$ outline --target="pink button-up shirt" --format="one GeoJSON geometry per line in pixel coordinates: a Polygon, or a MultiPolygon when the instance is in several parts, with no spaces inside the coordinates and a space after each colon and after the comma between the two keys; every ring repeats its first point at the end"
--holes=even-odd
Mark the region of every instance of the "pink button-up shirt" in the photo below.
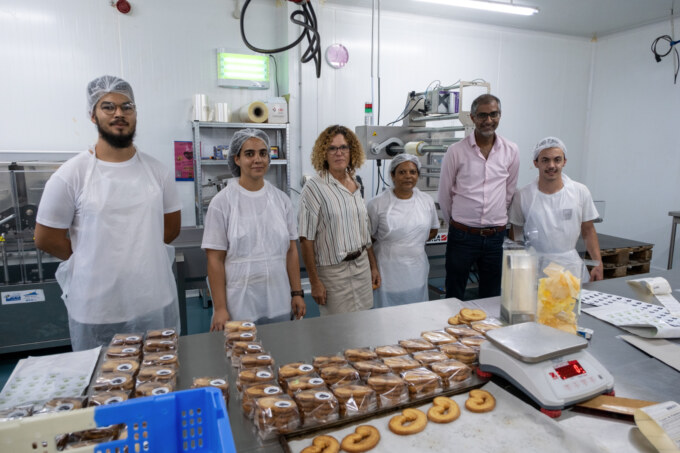
{"type": "Polygon", "coordinates": [[[519,166],[519,154],[517,145],[498,135],[487,159],[484,158],[476,142],[474,133],[449,147],[442,161],[438,193],[438,201],[445,219],[451,219],[471,227],[482,227],[506,225],[508,221],[507,212],[516,188],[519,166]]]}

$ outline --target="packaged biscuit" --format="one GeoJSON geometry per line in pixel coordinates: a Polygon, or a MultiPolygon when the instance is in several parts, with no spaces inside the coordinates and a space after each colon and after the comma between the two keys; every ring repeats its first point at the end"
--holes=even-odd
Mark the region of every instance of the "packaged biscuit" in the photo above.
{"type": "Polygon", "coordinates": [[[445,389],[452,389],[462,387],[470,380],[472,373],[471,368],[465,364],[455,359],[448,359],[438,362],[430,363],[429,368],[438,375],[439,375],[442,380],[443,385],[445,389]]]}
{"type": "Polygon", "coordinates": [[[367,384],[376,392],[376,396],[378,407],[382,408],[395,406],[409,401],[409,393],[405,381],[399,376],[393,373],[372,376],[367,379],[367,384]]]}
{"type": "Polygon", "coordinates": [[[434,395],[440,393],[443,389],[442,379],[434,372],[426,368],[418,368],[416,369],[408,370],[401,373],[401,377],[406,383],[411,400],[418,399],[434,395]]]}
{"type": "Polygon", "coordinates": [[[255,405],[255,401],[260,398],[271,396],[283,395],[284,393],[283,389],[277,385],[273,384],[271,383],[257,384],[253,385],[244,389],[241,395],[242,409],[245,416],[252,419],[254,415],[255,405]]]}
{"type": "Polygon", "coordinates": [[[377,409],[376,392],[370,386],[361,384],[341,384],[335,386],[331,389],[338,401],[340,406],[340,415],[344,417],[349,417],[373,412],[377,409]]]}
{"type": "Polygon", "coordinates": [[[269,396],[261,398],[255,400],[255,407],[254,418],[258,431],[259,436],[264,440],[273,438],[279,435],[293,431],[301,425],[299,410],[295,401],[289,395],[285,395],[269,396]]]}
{"type": "Polygon", "coordinates": [[[321,388],[304,390],[295,394],[294,398],[298,405],[301,415],[303,427],[309,427],[336,421],[339,417],[339,402],[333,393],[327,388],[321,388]]]}

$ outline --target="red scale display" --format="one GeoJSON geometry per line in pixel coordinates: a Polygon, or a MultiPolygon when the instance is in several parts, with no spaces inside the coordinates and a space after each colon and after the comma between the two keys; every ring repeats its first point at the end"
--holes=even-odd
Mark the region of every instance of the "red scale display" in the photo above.
{"type": "Polygon", "coordinates": [[[555,368],[555,371],[559,376],[562,380],[568,379],[573,377],[586,374],[585,369],[581,366],[577,360],[571,360],[565,365],[555,368]]]}

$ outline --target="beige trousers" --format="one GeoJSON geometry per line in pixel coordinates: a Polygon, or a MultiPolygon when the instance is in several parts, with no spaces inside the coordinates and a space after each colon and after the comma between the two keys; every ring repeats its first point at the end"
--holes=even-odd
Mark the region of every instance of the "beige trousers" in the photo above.
{"type": "Polygon", "coordinates": [[[366,250],[364,250],[359,258],[352,261],[344,261],[336,265],[318,267],[318,275],[326,290],[327,297],[325,305],[318,305],[321,316],[372,309],[373,305],[373,296],[370,266],[366,250]]]}

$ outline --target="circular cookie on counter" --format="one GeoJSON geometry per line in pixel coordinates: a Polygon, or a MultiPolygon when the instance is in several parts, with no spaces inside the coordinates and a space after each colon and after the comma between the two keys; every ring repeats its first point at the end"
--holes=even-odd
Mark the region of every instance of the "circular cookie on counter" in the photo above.
{"type": "Polygon", "coordinates": [[[314,367],[310,364],[302,362],[295,362],[291,363],[285,364],[278,368],[278,373],[279,379],[281,383],[291,378],[310,374],[315,372],[314,367]]]}
{"type": "Polygon", "coordinates": [[[282,395],[284,392],[282,388],[276,385],[269,383],[257,384],[244,389],[242,397],[242,408],[244,413],[247,417],[252,418],[255,407],[254,401],[259,398],[270,396],[275,396],[282,395]]]}
{"type": "Polygon", "coordinates": [[[142,365],[146,367],[151,366],[158,366],[171,367],[178,370],[179,365],[178,356],[175,351],[166,351],[164,352],[156,352],[148,353],[144,354],[142,361],[142,365]]]}
{"type": "Polygon", "coordinates": [[[170,392],[174,391],[174,385],[168,382],[154,381],[140,383],[135,390],[135,394],[137,397],[154,396],[170,393],[170,392]]]}
{"type": "Polygon", "coordinates": [[[422,338],[416,338],[414,339],[400,340],[399,345],[403,347],[410,353],[419,351],[430,350],[435,348],[433,344],[426,340],[422,338]]]}
{"type": "Polygon", "coordinates": [[[176,379],[177,371],[174,367],[156,366],[151,366],[149,367],[141,367],[137,377],[137,382],[148,382],[153,381],[168,382],[172,382],[176,379]]]}
{"type": "Polygon", "coordinates": [[[382,358],[387,357],[394,357],[406,355],[408,354],[408,351],[400,345],[386,345],[380,346],[375,348],[375,351],[378,356],[382,358]]]}
{"type": "Polygon", "coordinates": [[[311,374],[309,375],[296,377],[286,381],[286,385],[285,387],[287,392],[291,397],[298,392],[306,390],[324,388],[326,387],[326,382],[316,374],[311,374]]]}
{"type": "Polygon", "coordinates": [[[492,394],[485,390],[476,389],[469,392],[469,397],[466,401],[465,408],[472,412],[478,413],[482,413],[492,411],[495,407],[496,403],[495,399],[492,394]]]}
{"type": "Polygon", "coordinates": [[[141,345],[137,344],[133,344],[131,345],[111,346],[107,348],[106,355],[107,358],[139,358],[142,354],[142,350],[141,345]]]}
{"type": "Polygon", "coordinates": [[[341,448],[348,453],[361,453],[372,449],[380,442],[380,433],[374,426],[368,425],[361,425],[356,428],[354,433],[348,435],[341,441],[341,448]]]}
{"type": "Polygon", "coordinates": [[[167,328],[163,329],[149,330],[146,336],[147,340],[152,339],[158,339],[171,340],[176,341],[178,337],[177,330],[173,328],[167,328]]]}
{"type": "Polygon", "coordinates": [[[458,317],[459,316],[461,320],[468,324],[475,321],[481,321],[486,319],[486,314],[483,310],[477,309],[464,308],[460,310],[458,317]]]}
{"type": "Polygon", "coordinates": [[[193,379],[192,388],[197,388],[214,387],[219,389],[222,393],[226,403],[228,403],[229,399],[229,383],[225,377],[197,377],[193,379]]]}
{"type": "Polygon", "coordinates": [[[245,332],[256,332],[256,326],[253,322],[249,321],[234,321],[232,320],[225,323],[225,335],[232,332],[236,332],[240,331],[245,332]]]}
{"type": "Polygon", "coordinates": [[[237,380],[237,387],[240,391],[243,388],[256,384],[269,383],[273,383],[275,379],[274,374],[270,367],[258,367],[252,368],[243,369],[239,372],[237,380]]]}

